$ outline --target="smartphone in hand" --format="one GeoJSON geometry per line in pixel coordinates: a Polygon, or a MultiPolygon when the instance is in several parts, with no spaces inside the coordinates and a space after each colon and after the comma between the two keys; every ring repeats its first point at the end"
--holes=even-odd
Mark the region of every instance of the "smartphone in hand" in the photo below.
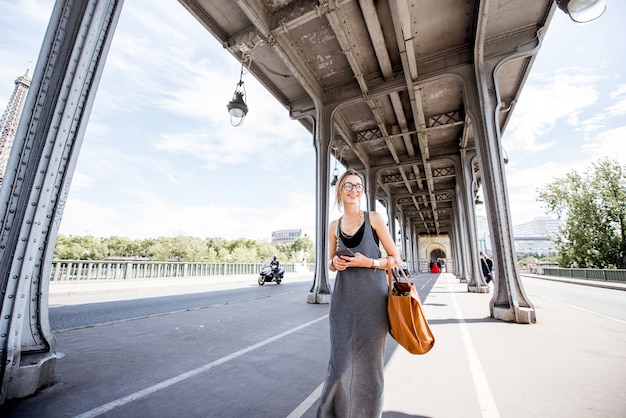
{"type": "Polygon", "coordinates": [[[340,256],[354,257],[355,255],[350,249],[346,248],[344,249],[336,250],[335,255],[340,256]]]}

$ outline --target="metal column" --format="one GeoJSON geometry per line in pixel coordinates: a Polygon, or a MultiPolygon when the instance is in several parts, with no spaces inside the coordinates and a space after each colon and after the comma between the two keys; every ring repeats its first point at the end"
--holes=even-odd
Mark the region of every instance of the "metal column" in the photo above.
{"type": "Polygon", "coordinates": [[[56,360],[56,342],[49,325],[47,300],[51,265],[58,229],[86,127],[108,51],[122,6],[123,0],[58,0],[55,5],[38,60],[8,163],[0,194],[2,225],[0,233],[0,277],[2,296],[0,327],[1,374],[0,401],[32,395],[41,387],[52,382],[56,360]]]}

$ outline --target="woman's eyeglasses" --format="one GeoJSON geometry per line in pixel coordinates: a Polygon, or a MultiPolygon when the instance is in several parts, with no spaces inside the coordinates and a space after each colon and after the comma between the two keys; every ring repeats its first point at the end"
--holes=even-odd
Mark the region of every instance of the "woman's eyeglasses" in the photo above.
{"type": "Polygon", "coordinates": [[[350,191],[354,189],[358,192],[360,192],[360,193],[364,191],[364,186],[361,184],[353,184],[349,182],[347,182],[343,184],[343,188],[347,191],[350,191]]]}

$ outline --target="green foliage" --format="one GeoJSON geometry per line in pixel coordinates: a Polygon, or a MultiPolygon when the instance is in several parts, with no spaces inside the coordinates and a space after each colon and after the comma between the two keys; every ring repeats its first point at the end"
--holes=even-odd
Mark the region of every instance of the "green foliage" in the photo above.
{"type": "Polygon", "coordinates": [[[302,236],[304,237],[299,237],[295,239],[292,245],[293,250],[295,251],[299,251],[301,250],[306,251],[310,251],[312,247],[312,242],[308,236],[302,236]]]}
{"type": "Polygon", "coordinates": [[[530,256],[525,256],[520,258],[517,260],[518,266],[521,269],[526,270],[528,263],[535,263],[543,261],[546,262],[556,262],[557,258],[553,256],[541,256],[543,257],[528,255],[530,256]]]}
{"type": "Polygon", "coordinates": [[[55,250],[55,259],[94,260],[104,260],[108,258],[115,258],[146,259],[154,261],[226,262],[239,263],[258,263],[270,259],[274,254],[282,262],[301,262],[303,257],[307,258],[307,262],[313,262],[314,258],[313,242],[307,237],[298,238],[292,245],[275,245],[259,242],[249,239],[241,238],[230,241],[219,238],[213,238],[206,240],[189,236],[164,237],[136,240],[115,236],[100,239],[89,236],[70,236],[58,235],[55,250]]]}
{"type": "Polygon", "coordinates": [[[55,249],[55,258],[79,260],[101,260],[106,258],[108,254],[108,249],[106,245],[92,236],[84,236],[68,238],[59,235],[55,249]]]}
{"type": "Polygon", "coordinates": [[[565,221],[560,233],[554,240],[558,253],[558,263],[564,267],[593,268],[625,268],[626,248],[626,166],[620,166],[615,160],[601,159],[583,174],[573,171],[545,186],[540,192],[538,200],[547,204],[547,209],[565,221]]]}

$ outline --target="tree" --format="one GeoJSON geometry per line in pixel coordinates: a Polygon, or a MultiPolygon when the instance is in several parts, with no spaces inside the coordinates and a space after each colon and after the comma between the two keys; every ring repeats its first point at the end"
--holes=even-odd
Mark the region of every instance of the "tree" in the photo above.
{"type": "Polygon", "coordinates": [[[626,268],[626,166],[620,166],[616,161],[605,158],[596,163],[583,174],[572,171],[548,184],[540,191],[538,200],[547,204],[547,209],[565,221],[555,242],[558,253],[558,261],[561,266],[585,268],[626,268]]]}
{"type": "Polygon", "coordinates": [[[94,260],[104,260],[108,257],[123,258],[146,258],[152,261],[228,262],[235,263],[256,263],[270,259],[275,254],[281,262],[300,262],[304,253],[309,255],[309,261],[313,260],[313,244],[309,237],[301,237],[291,244],[278,244],[262,243],[249,239],[241,238],[230,241],[220,238],[212,238],[208,240],[189,236],[164,237],[136,240],[115,236],[99,239],[89,236],[68,236],[59,235],[56,242],[55,253],[55,259],[94,260]]]}
{"type": "Polygon", "coordinates": [[[228,243],[229,242],[222,238],[212,238],[207,241],[206,246],[207,244],[208,261],[215,262],[226,261],[229,251],[227,247],[228,243]]]}
{"type": "Polygon", "coordinates": [[[107,246],[102,241],[97,239],[92,236],[69,236],[59,235],[57,238],[57,242],[55,248],[55,258],[63,259],[82,260],[99,260],[103,259],[107,256],[108,252],[107,246]]]}
{"type": "Polygon", "coordinates": [[[102,239],[102,243],[109,249],[107,255],[113,257],[130,257],[134,256],[133,251],[133,243],[130,239],[117,236],[113,236],[102,239]]]}
{"type": "Polygon", "coordinates": [[[294,262],[300,262],[302,258],[305,258],[307,262],[312,261],[312,257],[314,256],[314,246],[313,242],[309,236],[305,235],[295,239],[291,246],[292,248],[292,255],[294,262]]]}

